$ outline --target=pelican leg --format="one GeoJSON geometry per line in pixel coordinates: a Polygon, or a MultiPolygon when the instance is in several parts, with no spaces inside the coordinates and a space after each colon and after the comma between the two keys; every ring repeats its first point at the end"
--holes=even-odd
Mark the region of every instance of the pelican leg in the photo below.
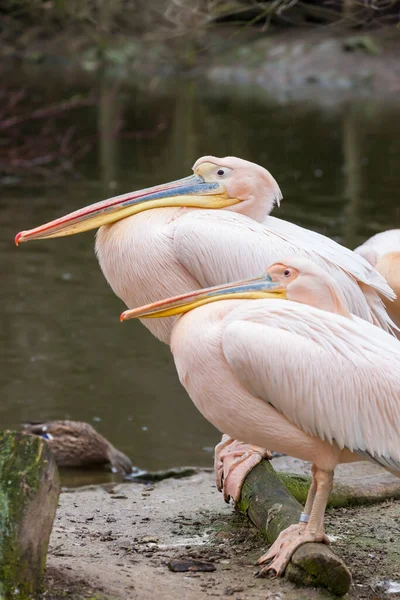
{"type": "Polygon", "coordinates": [[[291,525],[282,532],[266,554],[259,559],[258,564],[262,564],[270,560],[280,552],[284,546],[296,536],[300,534],[304,531],[309,520],[317,489],[317,484],[315,476],[316,469],[313,464],[311,469],[312,475],[312,482],[310,487],[308,493],[303,513],[301,514],[299,523],[291,525]]]}
{"type": "Polygon", "coordinates": [[[305,524],[308,522],[315,498],[317,489],[317,484],[316,475],[317,467],[313,464],[311,467],[312,478],[312,482],[309,489],[307,496],[305,505],[303,513],[302,512],[300,523],[305,524]]]}
{"type": "Polygon", "coordinates": [[[264,458],[270,459],[272,455],[270,451],[260,447],[237,441],[225,434],[215,449],[214,466],[216,477],[216,482],[218,490],[223,492],[224,499],[227,503],[231,497],[236,504],[240,500],[241,489],[244,481],[249,472],[264,458]]]}
{"type": "Polygon", "coordinates": [[[310,510],[308,522],[303,521],[296,525],[291,526],[282,532],[266,554],[259,559],[257,564],[264,565],[260,570],[259,577],[273,571],[278,576],[283,574],[295,550],[304,543],[311,542],[321,542],[329,544],[329,540],[324,531],[324,516],[326,507],[333,483],[333,472],[327,472],[317,468],[313,465],[312,471],[313,477],[313,481],[309,491],[304,512],[301,516],[307,518],[309,509],[310,510]]]}
{"type": "Polygon", "coordinates": [[[228,447],[236,441],[226,434],[223,434],[220,442],[215,446],[214,453],[214,471],[216,478],[216,485],[219,492],[222,492],[223,488],[224,472],[224,456],[228,447]]]}

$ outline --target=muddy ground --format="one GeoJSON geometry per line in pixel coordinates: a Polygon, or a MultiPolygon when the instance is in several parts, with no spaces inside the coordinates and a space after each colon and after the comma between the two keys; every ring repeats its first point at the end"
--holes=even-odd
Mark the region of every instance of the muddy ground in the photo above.
{"type": "MultiPolygon", "coordinates": [[[[199,469],[193,476],[181,479],[169,479],[152,484],[130,483],[83,488],[62,492],[49,551],[44,599],[149,600],[155,599],[170,600],[200,600],[215,597],[236,600],[305,600],[333,598],[326,591],[298,588],[284,580],[256,578],[255,560],[266,550],[266,542],[245,517],[235,513],[232,506],[225,504],[215,486],[213,473],[199,469]],[[193,570],[199,560],[202,571],[173,572],[171,568],[188,568],[188,560],[193,570]]],[[[400,501],[388,501],[382,504],[358,508],[329,510],[327,518],[327,532],[335,537],[331,547],[345,560],[353,574],[354,582],[348,598],[373,600],[399,598],[400,584],[400,501]]]]}

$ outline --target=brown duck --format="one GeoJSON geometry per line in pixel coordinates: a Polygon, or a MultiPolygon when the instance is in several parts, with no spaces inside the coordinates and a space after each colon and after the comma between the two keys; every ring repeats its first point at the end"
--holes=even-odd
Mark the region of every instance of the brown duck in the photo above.
{"type": "Polygon", "coordinates": [[[132,464],[129,458],[117,449],[88,423],[75,421],[64,420],[62,421],[34,422],[24,423],[24,433],[41,436],[47,441],[55,457],[58,467],[88,467],[99,466],[110,463],[113,471],[128,475],[132,470],[132,464]]]}

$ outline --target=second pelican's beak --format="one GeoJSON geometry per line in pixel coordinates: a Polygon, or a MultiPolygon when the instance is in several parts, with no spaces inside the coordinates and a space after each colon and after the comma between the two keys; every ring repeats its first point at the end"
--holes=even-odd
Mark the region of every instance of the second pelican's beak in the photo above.
{"type": "Polygon", "coordinates": [[[118,221],[124,218],[149,209],[164,207],[189,207],[217,209],[239,203],[238,199],[230,198],[223,185],[217,182],[207,182],[201,175],[193,175],[176,181],[114,197],[91,205],[33,229],[18,233],[14,240],[16,244],[30,240],[66,236],[79,233],[118,221]]]}
{"type": "Polygon", "coordinates": [[[121,315],[120,320],[123,321],[136,318],[156,318],[169,317],[187,312],[205,304],[222,300],[231,299],[241,299],[286,298],[286,287],[279,282],[274,282],[268,274],[259,278],[221,285],[192,292],[150,304],[134,309],[125,311],[121,315]]]}

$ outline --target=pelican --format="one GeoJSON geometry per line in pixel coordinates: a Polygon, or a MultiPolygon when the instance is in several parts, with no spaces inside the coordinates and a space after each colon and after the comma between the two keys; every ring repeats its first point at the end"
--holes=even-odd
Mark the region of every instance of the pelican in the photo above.
{"type": "MultiPolygon", "coordinates": [[[[396,325],[400,328],[400,228],[379,233],[370,238],[354,251],[358,253],[366,259],[386,280],[397,296],[396,302],[384,302],[389,315],[396,325]]],[[[396,334],[400,337],[399,333],[396,334]]]]}
{"type": "Polygon", "coordinates": [[[279,575],[283,573],[295,549],[307,542],[329,542],[324,530],[324,515],[336,464],[369,459],[400,476],[400,342],[385,331],[349,313],[340,285],[322,268],[304,258],[289,257],[286,261],[272,265],[264,277],[201,290],[127,311],[121,315],[121,321],[133,318],[160,318],[186,313],[175,322],[171,338],[171,348],[180,381],[203,416],[221,431],[244,442],[270,448],[312,463],[312,483],[299,523],[284,530],[267,553],[259,559],[262,574],[271,571],[279,575]]]}
{"type": "MultiPolygon", "coordinates": [[[[71,235],[97,228],[96,251],[101,268],[114,293],[131,309],[158,299],[244,278],[255,277],[269,265],[285,256],[302,255],[322,266],[333,276],[343,291],[348,311],[389,331],[393,325],[379,296],[394,300],[395,295],[386,282],[368,262],[353,252],[322,235],[269,215],[275,204],[279,205],[282,195],[278,184],[266,168],[239,158],[204,156],[193,165],[193,175],[173,182],[107,199],[30,230],[18,233],[15,239],[16,244],[31,240],[71,235]]],[[[215,462],[218,489],[224,488],[224,497],[237,499],[241,483],[223,484],[229,479],[223,462],[229,456],[230,469],[240,469],[240,479],[268,452],[259,448],[237,449],[234,440],[224,437],[216,449],[215,462]]],[[[169,344],[174,318],[143,322],[158,339],[169,344]]]]}

